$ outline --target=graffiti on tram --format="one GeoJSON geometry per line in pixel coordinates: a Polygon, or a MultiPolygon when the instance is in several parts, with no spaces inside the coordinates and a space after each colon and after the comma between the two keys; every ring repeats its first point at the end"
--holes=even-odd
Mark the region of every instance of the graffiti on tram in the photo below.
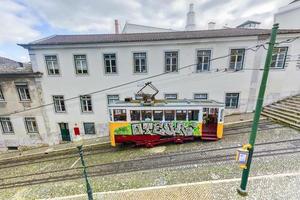
{"type": "Polygon", "coordinates": [[[170,122],[147,122],[133,123],[129,124],[126,126],[118,128],[115,130],[115,134],[118,135],[152,135],[171,136],[179,135],[182,136],[189,136],[198,135],[199,133],[199,129],[198,124],[199,123],[190,121],[184,122],[177,121],[174,121],[170,122]]]}

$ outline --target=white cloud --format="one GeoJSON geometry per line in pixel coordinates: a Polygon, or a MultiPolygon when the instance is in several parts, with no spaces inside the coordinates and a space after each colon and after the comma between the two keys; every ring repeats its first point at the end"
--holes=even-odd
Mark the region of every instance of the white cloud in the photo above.
{"type": "Polygon", "coordinates": [[[34,27],[38,22],[36,18],[28,12],[27,8],[24,6],[15,2],[8,0],[2,0],[0,8],[0,27],[1,25],[0,32],[0,44],[9,42],[14,43],[23,42],[34,39],[40,37],[39,31],[35,30],[34,27]]]}
{"type": "Polygon", "coordinates": [[[277,8],[288,4],[292,0],[244,0],[240,1],[234,0],[125,0],[27,0],[0,0],[0,54],[8,54],[12,51],[12,57],[17,57],[20,61],[27,58],[21,57],[26,55],[25,51],[17,49],[16,43],[27,42],[47,36],[52,33],[112,33],[114,29],[114,19],[119,19],[121,25],[123,26],[126,21],[138,24],[183,30],[185,26],[188,7],[191,2],[195,4],[196,20],[198,29],[206,29],[208,22],[213,21],[217,23],[217,28],[221,28],[226,24],[231,27],[235,27],[247,20],[254,20],[262,22],[261,28],[271,28],[273,20],[273,15],[277,8]],[[42,32],[47,34],[42,36],[42,32]]]}
{"type": "Polygon", "coordinates": [[[99,1],[89,0],[53,0],[49,1],[33,0],[25,0],[27,6],[33,8],[40,17],[54,28],[64,29],[71,32],[84,33],[106,33],[113,32],[113,20],[118,18],[123,26],[126,21],[133,23],[176,29],[181,30],[185,27],[186,15],[190,1],[195,3],[196,19],[199,28],[206,28],[209,21],[215,21],[219,29],[226,24],[230,26],[235,26],[247,20],[252,19],[263,22],[262,26],[271,26],[271,18],[273,13],[280,6],[287,4],[290,0],[242,0],[244,1],[230,0],[226,1],[222,0],[197,0],[199,1],[187,0],[131,0],[127,1],[119,0],[103,0],[99,1]],[[267,13],[271,16],[266,16],[267,13]]]}

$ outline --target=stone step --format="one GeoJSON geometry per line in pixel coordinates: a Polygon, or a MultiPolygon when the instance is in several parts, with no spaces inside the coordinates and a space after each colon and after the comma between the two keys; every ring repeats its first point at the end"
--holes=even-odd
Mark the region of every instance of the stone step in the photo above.
{"type": "Polygon", "coordinates": [[[299,97],[295,96],[294,96],[290,98],[289,99],[300,102],[300,95],[299,97]]]}
{"type": "Polygon", "coordinates": [[[293,103],[285,101],[281,101],[280,104],[288,105],[298,109],[299,107],[300,109],[300,105],[296,103],[293,103]]]}
{"type": "Polygon", "coordinates": [[[264,111],[261,113],[261,114],[266,117],[268,117],[274,120],[276,120],[282,122],[291,126],[297,129],[300,129],[300,125],[292,122],[288,120],[282,119],[284,118],[277,117],[271,114],[269,114],[264,111]]]}
{"type": "Polygon", "coordinates": [[[282,107],[289,109],[292,109],[297,111],[300,112],[300,107],[299,109],[292,106],[287,105],[279,103],[274,103],[276,104],[272,104],[270,105],[274,105],[282,107]]]}
{"type": "Polygon", "coordinates": [[[289,116],[278,113],[273,111],[267,110],[264,109],[263,112],[268,114],[271,115],[275,115],[273,116],[278,117],[294,123],[297,124],[299,124],[300,122],[300,120],[297,119],[289,116]]]}
{"type": "Polygon", "coordinates": [[[300,122],[300,115],[299,115],[292,113],[284,111],[278,109],[274,109],[269,107],[265,107],[264,110],[275,112],[279,114],[286,115],[290,117],[294,118],[300,122]]]}
{"type": "Polygon", "coordinates": [[[268,107],[272,108],[277,109],[288,112],[294,113],[298,115],[300,115],[300,110],[297,110],[291,107],[287,107],[283,106],[280,104],[272,104],[268,106],[267,105],[267,109],[268,107]]]}
{"type": "Polygon", "coordinates": [[[289,99],[285,99],[287,100],[283,100],[283,101],[296,104],[299,106],[300,106],[300,101],[293,100],[289,99]]]}

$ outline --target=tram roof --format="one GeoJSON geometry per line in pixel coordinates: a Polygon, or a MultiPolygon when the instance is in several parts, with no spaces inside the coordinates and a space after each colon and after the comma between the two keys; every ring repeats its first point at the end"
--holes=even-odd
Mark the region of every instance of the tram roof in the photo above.
{"type": "Polygon", "coordinates": [[[149,105],[145,105],[141,100],[121,101],[117,101],[112,103],[107,106],[110,107],[224,107],[224,103],[218,102],[214,100],[204,100],[186,99],[179,99],[175,100],[155,100],[155,102],[153,104],[149,105]]]}

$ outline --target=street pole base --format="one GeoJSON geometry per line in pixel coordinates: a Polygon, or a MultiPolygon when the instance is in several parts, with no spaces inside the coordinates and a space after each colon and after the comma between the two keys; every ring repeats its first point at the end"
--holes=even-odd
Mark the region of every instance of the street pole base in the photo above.
{"type": "Polygon", "coordinates": [[[247,196],[248,195],[247,191],[240,188],[237,188],[237,191],[239,195],[243,196],[247,196]]]}

